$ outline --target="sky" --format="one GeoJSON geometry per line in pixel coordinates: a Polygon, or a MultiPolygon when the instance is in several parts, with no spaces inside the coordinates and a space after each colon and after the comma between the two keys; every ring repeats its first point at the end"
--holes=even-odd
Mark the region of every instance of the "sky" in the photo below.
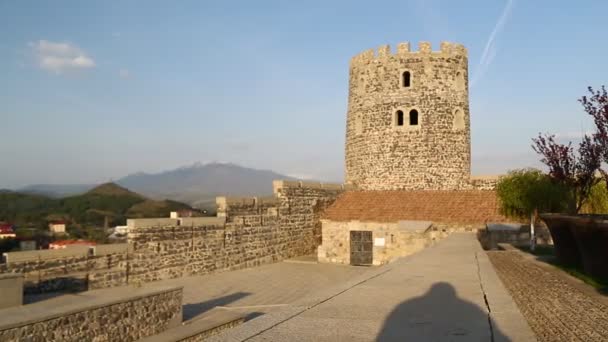
{"type": "Polygon", "coordinates": [[[99,183],[137,172],[159,172],[198,162],[230,162],[253,168],[270,169],[288,175],[332,181],[343,181],[349,59],[359,52],[385,44],[430,41],[437,50],[441,41],[462,42],[469,50],[470,106],[472,138],[472,173],[476,175],[499,174],[515,168],[540,165],[531,147],[531,138],[542,132],[554,132],[561,140],[576,139],[594,127],[577,100],[586,93],[587,86],[599,87],[607,81],[608,69],[605,65],[608,1],[517,0],[313,1],[58,1],[0,0],[0,188],[15,188],[36,183],[99,183]]]}

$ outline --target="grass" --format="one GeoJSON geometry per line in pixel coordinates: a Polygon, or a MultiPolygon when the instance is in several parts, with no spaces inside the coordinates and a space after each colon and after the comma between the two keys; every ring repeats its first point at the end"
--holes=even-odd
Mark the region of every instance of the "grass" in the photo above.
{"type": "MultiPolygon", "coordinates": [[[[572,276],[595,288],[599,291],[604,293],[608,293],[608,279],[603,279],[591,276],[585,273],[582,267],[576,267],[560,263],[555,257],[550,260],[545,261],[572,276]]],[[[517,247],[521,250],[527,253],[537,256],[555,256],[554,246],[548,245],[540,245],[533,251],[530,250],[529,246],[521,247],[517,247]]]]}

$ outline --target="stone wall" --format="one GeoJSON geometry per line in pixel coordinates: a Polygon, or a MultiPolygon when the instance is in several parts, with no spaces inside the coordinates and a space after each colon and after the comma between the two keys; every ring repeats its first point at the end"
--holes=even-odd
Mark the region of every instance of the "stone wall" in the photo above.
{"type": "Polygon", "coordinates": [[[81,291],[172,278],[245,268],[279,261],[287,258],[314,253],[321,242],[321,230],[320,215],[345,189],[343,185],[306,182],[274,181],[274,197],[231,198],[221,197],[217,199],[218,217],[133,219],[126,222],[129,227],[128,244],[118,245],[101,245],[93,247],[74,247],[58,251],[40,251],[8,253],[6,264],[0,264],[0,273],[23,273],[26,293],[40,293],[64,290],[81,291]]]}
{"type": "Polygon", "coordinates": [[[81,291],[127,284],[126,274],[127,270],[127,244],[117,244],[108,246],[102,245],[94,247],[82,246],[75,246],[60,250],[46,250],[6,253],[6,263],[0,265],[0,273],[20,273],[24,275],[24,292],[28,294],[52,292],[57,291],[81,291]]]}
{"type": "Polygon", "coordinates": [[[350,264],[350,231],[371,231],[374,242],[373,251],[373,265],[380,265],[385,264],[397,258],[413,254],[431,245],[447,236],[452,231],[458,228],[451,225],[450,232],[441,225],[436,226],[430,222],[416,221],[406,221],[389,223],[383,222],[365,222],[355,221],[343,222],[322,220],[323,228],[323,242],[318,248],[318,258],[319,262],[346,264],[350,264]]]}
{"type": "Polygon", "coordinates": [[[177,288],[156,288],[128,289],[124,291],[93,291],[87,293],[87,300],[75,300],[71,298],[57,298],[21,307],[2,310],[0,317],[0,340],[8,342],[17,341],[94,341],[102,342],[109,341],[135,341],[179,325],[182,319],[182,287],[177,288]]]}
{"type": "Polygon", "coordinates": [[[418,51],[410,51],[409,43],[399,43],[396,53],[392,53],[389,46],[382,46],[376,51],[368,50],[352,58],[350,65],[349,94],[346,135],[346,180],[348,184],[356,184],[361,190],[391,190],[404,189],[447,190],[470,189],[470,137],[468,83],[468,61],[467,52],[463,45],[443,42],[439,51],[432,51],[431,43],[421,42],[418,51]],[[409,126],[408,115],[412,109],[418,110],[418,125],[409,126]],[[397,126],[396,111],[402,111],[405,115],[403,126],[397,126]],[[404,87],[402,78],[405,71],[411,74],[410,87],[404,87]]]}
{"type": "MultiPolygon", "coordinates": [[[[522,224],[511,224],[512,229],[500,229],[500,227],[491,227],[494,226],[500,226],[500,224],[495,224],[478,231],[478,239],[485,250],[494,250],[499,249],[499,244],[504,243],[519,247],[530,246],[530,226],[522,224]]],[[[549,230],[545,225],[540,224],[535,226],[536,245],[552,245],[553,243],[549,230]]]]}
{"type": "Polygon", "coordinates": [[[218,218],[197,218],[181,219],[179,224],[169,219],[141,224],[132,221],[128,239],[134,248],[129,265],[129,282],[142,282],[245,268],[270,263],[297,256],[314,253],[321,240],[320,214],[345,188],[341,185],[280,181],[275,181],[273,185],[275,194],[274,198],[233,198],[221,197],[217,198],[218,210],[218,218]]]}

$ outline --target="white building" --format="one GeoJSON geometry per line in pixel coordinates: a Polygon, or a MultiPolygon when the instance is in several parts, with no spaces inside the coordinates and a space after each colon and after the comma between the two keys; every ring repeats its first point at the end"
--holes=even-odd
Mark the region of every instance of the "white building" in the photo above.
{"type": "Polygon", "coordinates": [[[66,232],[66,222],[62,221],[53,221],[49,223],[49,231],[54,234],[65,234],[66,232]]]}

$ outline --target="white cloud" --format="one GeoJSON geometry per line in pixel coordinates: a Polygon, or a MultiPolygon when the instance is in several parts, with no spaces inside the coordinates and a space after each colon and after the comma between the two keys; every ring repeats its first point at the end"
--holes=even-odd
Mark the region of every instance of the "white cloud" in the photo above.
{"type": "Polygon", "coordinates": [[[479,63],[473,75],[471,82],[471,87],[475,85],[483,76],[488,68],[491,64],[493,60],[496,55],[496,39],[497,37],[503,29],[511,13],[511,11],[514,0],[507,0],[507,3],[504,8],[496,24],[487,41],[485,46],[479,63]]]}
{"type": "Polygon", "coordinates": [[[86,69],[96,67],[95,61],[82,50],[78,47],[69,43],[63,42],[63,43],[44,40],[40,40],[36,42],[31,42],[28,44],[33,51],[39,67],[44,70],[59,74],[71,70],[86,69]]]}
{"type": "Polygon", "coordinates": [[[127,69],[120,69],[119,72],[119,77],[123,79],[127,79],[128,78],[131,76],[130,71],[127,69]]]}

